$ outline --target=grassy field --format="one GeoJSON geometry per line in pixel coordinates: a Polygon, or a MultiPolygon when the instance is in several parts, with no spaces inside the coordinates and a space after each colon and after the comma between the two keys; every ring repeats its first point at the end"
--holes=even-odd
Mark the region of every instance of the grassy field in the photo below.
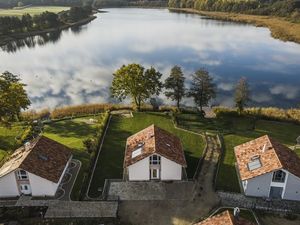
{"type": "Polygon", "coordinates": [[[287,18],[269,16],[251,15],[234,13],[216,12],[198,11],[194,9],[170,9],[176,11],[180,11],[190,13],[195,13],[215,19],[222,20],[237,22],[241,22],[246,23],[253,24],[260,27],[266,27],[270,29],[272,37],[285,41],[292,41],[300,44],[300,23],[294,23],[286,19],[287,18]]]}
{"type": "Polygon", "coordinates": [[[86,152],[82,141],[87,138],[95,135],[97,129],[97,125],[92,125],[87,123],[87,120],[91,117],[85,117],[81,118],[77,118],[72,120],[66,120],[55,122],[45,126],[43,135],[44,135],[73,149],[74,158],[80,160],[82,164],[82,167],[80,171],[72,192],[72,199],[78,199],[83,182],[84,176],[88,169],[90,159],[90,155],[86,152]]]}
{"type": "MultiPolygon", "coordinates": [[[[288,146],[292,146],[295,145],[296,139],[300,134],[300,125],[289,123],[261,120],[255,121],[254,119],[247,117],[228,117],[221,119],[201,119],[198,115],[190,114],[183,114],[178,116],[179,126],[199,132],[208,131],[223,134],[224,142],[225,143],[224,156],[221,160],[220,168],[217,179],[217,189],[222,190],[236,192],[240,191],[236,172],[234,164],[235,162],[234,147],[257,137],[267,134],[284,144],[288,146]]],[[[300,157],[300,150],[297,150],[297,153],[300,157]]]]}
{"type": "Polygon", "coordinates": [[[176,135],[181,138],[185,152],[188,167],[187,168],[187,173],[189,177],[192,177],[194,173],[199,159],[202,154],[204,147],[204,141],[202,137],[198,135],[189,133],[175,128],[170,117],[160,113],[152,113],[134,113],[134,118],[125,118],[118,116],[113,116],[111,120],[109,128],[106,135],[93,179],[90,191],[90,197],[96,197],[100,195],[98,188],[102,187],[106,178],[122,178],[124,154],[126,139],[133,134],[152,124],[155,124],[164,129],[176,135]]]}
{"type": "Polygon", "coordinates": [[[69,8],[70,7],[54,6],[42,6],[40,7],[31,7],[20,9],[0,9],[0,16],[15,16],[19,17],[26,13],[27,13],[33,16],[34,15],[40,14],[43,12],[47,11],[56,13],[60,12],[64,10],[68,10],[69,8]]]}
{"type": "Polygon", "coordinates": [[[12,151],[16,149],[18,146],[16,138],[22,135],[23,131],[24,131],[25,127],[21,125],[14,125],[10,128],[4,127],[0,127],[0,165],[2,160],[5,156],[6,156],[12,151]]]}

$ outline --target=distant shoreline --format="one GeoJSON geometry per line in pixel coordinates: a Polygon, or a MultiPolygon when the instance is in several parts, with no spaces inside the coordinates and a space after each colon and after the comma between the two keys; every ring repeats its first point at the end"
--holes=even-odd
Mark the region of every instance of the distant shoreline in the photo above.
{"type": "Polygon", "coordinates": [[[42,30],[27,32],[18,33],[6,35],[0,35],[0,46],[3,46],[9,43],[9,42],[18,40],[38,35],[54,32],[61,31],[69,28],[86,24],[97,18],[95,15],[89,17],[76,22],[75,23],[65,24],[55,28],[53,28],[42,30]]]}
{"type": "Polygon", "coordinates": [[[168,8],[172,12],[179,12],[197,14],[208,17],[213,19],[226,21],[239,22],[250,24],[253,24],[258,27],[267,27],[271,32],[271,36],[276,39],[283,41],[290,41],[295,43],[300,44],[300,23],[294,23],[284,18],[279,17],[267,16],[253,15],[233,13],[220,12],[210,11],[199,11],[194,9],[186,8],[168,8]]]}

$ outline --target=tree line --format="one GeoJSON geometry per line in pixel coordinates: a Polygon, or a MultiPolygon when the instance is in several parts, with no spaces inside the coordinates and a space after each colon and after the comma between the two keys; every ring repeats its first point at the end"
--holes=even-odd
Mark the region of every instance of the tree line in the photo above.
{"type": "Polygon", "coordinates": [[[46,11],[38,15],[31,16],[30,14],[25,14],[20,17],[12,16],[8,16],[0,17],[0,33],[5,34],[20,32],[27,32],[52,28],[55,28],[67,22],[75,22],[88,17],[92,13],[92,9],[90,6],[80,7],[71,7],[70,10],[63,12],[59,15],[55,13],[46,11]]]}
{"type": "MultiPolygon", "coordinates": [[[[192,80],[189,90],[185,86],[185,77],[180,66],[175,66],[172,68],[169,75],[164,82],[161,82],[162,74],[153,67],[146,69],[139,64],[127,64],[129,65],[124,65],[113,74],[113,81],[110,89],[113,97],[121,101],[128,97],[130,97],[137,109],[140,110],[143,103],[150,99],[150,104],[155,105],[155,101],[153,96],[158,96],[164,87],[164,93],[166,97],[176,102],[177,109],[180,111],[180,103],[184,97],[192,97],[196,106],[197,106],[203,115],[203,107],[208,105],[216,96],[216,86],[211,75],[204,69],[199,69],[192,74],[192,80]]],[[[246,78],[241,78],[236,85],[234,98],[236,106],[241,113],[250,100],[250,92],[248,83],[246,78]]]]}
{"type": "Polygon", "coordinates": [[[243,1],[221,0],[169,0],[169,7],[176,8],[193,8],[198,10],[209,11],[213,11],[234,12],[238,13],[240,12],[249,14],[264,15],[269,15],[280,16],[285,17],[300,18],[300,2],[297,0],[273,0],[269,1],[263,0],[249,0],[243,1]]]}

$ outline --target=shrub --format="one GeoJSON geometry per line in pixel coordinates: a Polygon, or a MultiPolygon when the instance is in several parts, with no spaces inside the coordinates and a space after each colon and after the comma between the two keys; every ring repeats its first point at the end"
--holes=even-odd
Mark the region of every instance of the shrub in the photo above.
{"type": "MultiPolygon", "coordinates": [[[[295,122],[300,123],[300,109],[283,109],[272,107],[262,108],[255,107],[251,108],[246,108],[242,115],[251,116],[252,116],[258,119],[275,120],[280,121],[295,122]]],[[[238,116],[237,110],[232,108],[218,107],[214,107],[214,111],[217,117],[225,116],[227,115],[231,115],[238,116]]]]}

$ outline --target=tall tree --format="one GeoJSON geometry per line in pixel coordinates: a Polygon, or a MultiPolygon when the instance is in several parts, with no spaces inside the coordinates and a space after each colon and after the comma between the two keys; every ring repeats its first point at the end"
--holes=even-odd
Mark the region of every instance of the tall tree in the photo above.
{"type": "Polygon", "coordinates": [[[166,97],[171,98],[172,101],[176,101],[177,108],[179,109],[180,107],[180,102],[184,96],[185,94],[185,89],[184,84],[185,78],[183,73],[180,67],[178,66],[174,66],[171,70],[170,75],[165,81],[164,88],[165,86],[166,90],[165,93],[166,97]]]}
{"type": "Polygon", "coordinates": [[[25,84],[21,83],[19,78],[15,75],[9,72],[4,72],[4,73],[0,75],[0,123],[8,123],[12,121],[17,117],[19,117],[21,110],[27,109],[30,104],[30,101],[24,88],[25,84]]]}
{"type": "Polygon", "coordinates": [[[127,97],[130,97],[137,108],[137,110],[141,110],[141,105],[144,101],[148,99],[153,95],[159,95],[163,84],[159,81],[162,75],[159,71],[156,71],[153,67],[145,70],[145,68],[138,64],[130,64],[128,65],[124,65],[113,74],[114,77],[112,83],[111,90],[112,96],[120,100],[121,101],[127,97]]]}
{"type": "Polygon", "coordinates": [[[250,92],[248,83],[246,78],[244,77],[242,77],[238,82],[236,85],[235,90],[235,97],[234,95],[235,104],[238,109],[239,113],[241,113],[247,105],[247,104],[250,100],[250,92]]]}
{"type": "Polygon", "coordinates": [[[200,111],[203,112],[203,106],[207,106],[210,100],[216,97],[215,84],[213,83],[213,79],[209,74],[209,72],[203,69],[200,69],[193,74],[192,77],[193,78],[190,90],[188,94],[189,97],[193,97],[194,99],[195,104],[199,107],[200,107],[200,111]]]}

